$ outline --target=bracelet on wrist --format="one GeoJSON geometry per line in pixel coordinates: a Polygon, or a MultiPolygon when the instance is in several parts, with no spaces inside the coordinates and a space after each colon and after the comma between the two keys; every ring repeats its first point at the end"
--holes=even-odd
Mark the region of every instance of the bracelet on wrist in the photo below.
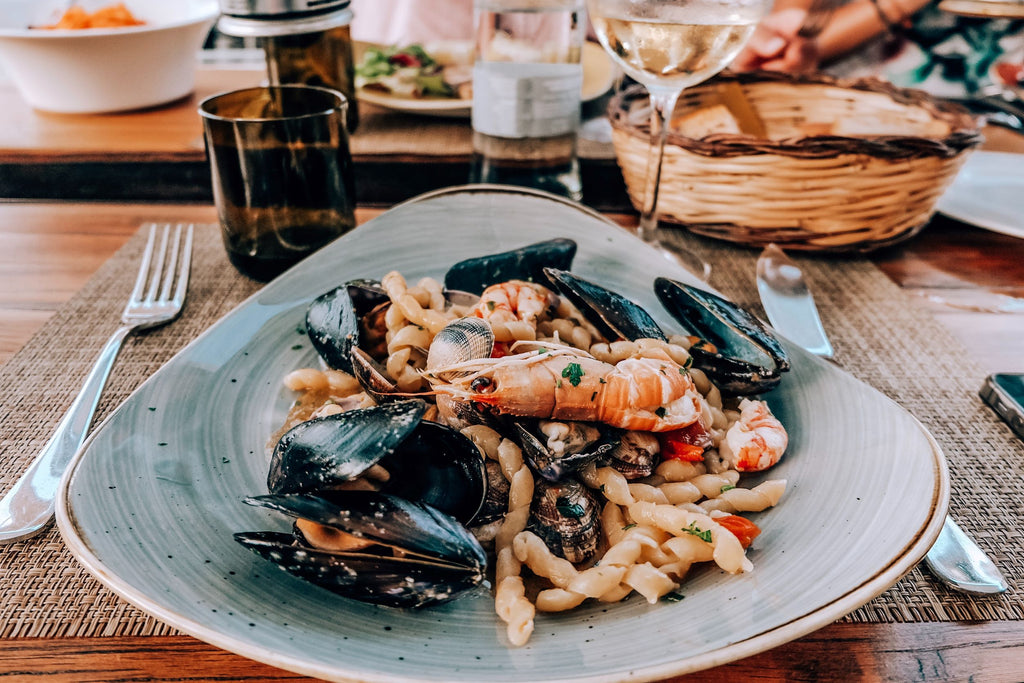
{"type": "Polygon", "coordinates": [[[882,8],[879,0],[869,0],[880,20],[885,27],[886,32],[891,34],[898,31],[904,19],[902,16],[895,21],[890,18],[882,8]]]}

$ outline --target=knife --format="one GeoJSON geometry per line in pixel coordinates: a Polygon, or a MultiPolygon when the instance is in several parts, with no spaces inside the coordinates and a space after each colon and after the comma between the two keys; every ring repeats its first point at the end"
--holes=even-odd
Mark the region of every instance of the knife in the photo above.
{"type": "MultiPolygon", "coordinates": [[[[810,352],[828,359],[832,358],[833,350],[822,325],[812,296],[799,267],[775,244],[769,244],[758,259],[756,280],[762,304],[773,327],[785,337],[810,352]]],[[[966,592],[988,594],[1005,592],[1008,586],[1003,576],[979,546],[947,515],[935,543],[926,555],[925,562],[934,575],[955,589],[966,592]]]]}
{"type": "Polygon", "coordinates": [[[786,337],[813,354],[829,359],[833,358],[834,352],[822,325],[815,303],[799,267],[775,244],[769,244],[758,259],[756,278],[759,294],[770,323],[786,337]]]}

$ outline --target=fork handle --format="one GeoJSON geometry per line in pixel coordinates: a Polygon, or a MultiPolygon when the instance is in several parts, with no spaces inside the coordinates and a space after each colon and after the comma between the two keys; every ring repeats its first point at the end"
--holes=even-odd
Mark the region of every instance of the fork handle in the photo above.
{"type": "Polygon", "coordinates": [[[101,395],[123,341],[135,327],[129,325],[119,328],[105,345],[84,383],[83,387],[58,425],[53,435],[22,476],[0,502],[0,544],[26,539],[41,533],[53,519],[56,499],[61,477],[68,464],[84,442],[101,395]]]}

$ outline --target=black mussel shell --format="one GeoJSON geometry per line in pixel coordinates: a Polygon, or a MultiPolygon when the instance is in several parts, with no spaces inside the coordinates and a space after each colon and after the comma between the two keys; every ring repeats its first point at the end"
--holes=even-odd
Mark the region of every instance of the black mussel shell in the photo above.
{"type": "Polygon", "coordinates": [[[454,429],[436,422],[422,421],[412,433],[390,454],[378,463],[393,475],[381,490],[408,500],[426,504],[443,512],[466,524],[472,522],[483,506],[488,485],[483,456],[471,439],[454,429]]]}
{"type": "Polygon", "coordinates": [[[602,430],[597,439],[576,452],[557,454],[547,447],[544,436],[539,433],[537,421],[522,419],[511,421],[511,434],[520,447],[532,470],[548,481],[557,482],[570,473],[577,471],[607,454],[618,444],[620,436],[617,430],[610,429],[602,430]]]}
{"type": "Polygon", "coordinates": [[[365,392],[379,404],[407,400],[408,396],[399,392],[398,388],[387,374],[386,369],[365,351],[357,346],[353,346],[350,351],[351,372],[365,392]]]}
{"type": "Polygon", "coordinates": [[[566,271],[545,267],[544,272],[557,291],[571,301],[590,322],[610,341],[648,338],[666,340],[664,333],[650,315],[642,307],[625,297],[566,271]]]}
{"type": "Polygon", "coordinates": [[[330,368],[351,372],[350,350],[359,343],[359,320],[376,306],[387,301],[388,297],[378,283],[368,280],[356,280],[334,289],[316,298],[307,308],[306,319],[307,333],[314,347],[330,368]]]}
{"type": "Polygon", "coordinates": [[[510,280],[523,280],[544,283],[543,267],[570,269],[577,247],[576,242],[562,238],[536,243],[505,252],[464,260],[453,265],[445,275],[445,285],[447,289],[461,290],[479,295],[488,287],[494,284],[510,280]]]}
{"type": "Polygon", "coordinates": [[[236,541],[294,575],[344,596],[367,602],[398,607],[419,607],[444,602],[477,585],[483,580],[486,558],[483,548],[469,532],[454,519],[430,507],[380,493],[348,490],[315,496],[304,494],[261,496],[245,499],[246,503],[275,510],[297,519],[306,519],[368,540],[379,545],[356,551],[331,551],[311,547],[299,533],[294,536],[270,532],[235,533],[236,541]],[[394,556],[387,549],[399,551],[394,556]]]}
{"type": "Polygon", "coordinates": [[[373,465],[378,464],[390,473],[390,480],[381,484],[380,490],[412,501],[429,504],[464,523],[470,522],[479,511],[486,496],[487,483],[482,457],[472,440],[450,427],[421,419],[426,409],[425,402],[415,400],[389,403],[369,408],[345,412],[301,423],[282,437],[273,454],[267,488],[273,494],[302,493],[322,493],[357,478],[373,465]]]}
{"type": "Polygon", "coordinates": [[[691,333],[704,339],[711,345],[699,343],[690,348],[694,366],[704,371],[723,393],[734,395],[746,395],[762,393],[775,387],[781,380],[781,373],[789,369],[789,360],[778,339],[750,313],[731,302],[707,291],[665,278],[656,278],[655,292],[667,311],[691,333]]]}
{"type": "Polygon", "coordinates": [[[233,535],[237,542],[293,575],[344,597],[389,607],[418,608],[446,602],[479,584],[481,580],[479,572],[464,568],[420,562],[408,559],[351,553],[336,553],[314,549],[295,542],[291,535],[267,532],[246,532],[233,535]]]}
{"type": "Polygon", "coordinates": [[[276,494],[294,493],[325,490],[354,479],[391,452],[410,435],[419,423],[427,408],[426,402],[414,400],[393,403],[344,412],[303,422],[284,434],[274,449],[268,474],[267,485],[270,492],[276,494]]]}
{"type": "Polygon", "coordinates": [[[573,563],[585,562],[596,554],[600,532],[599,518],[600,506],[595,496],[589,489],[574,478],[568,478],[556,483],[541,479],[536,482],[532,506],[531,528],[545,543],[553,553],[573,563]]]}

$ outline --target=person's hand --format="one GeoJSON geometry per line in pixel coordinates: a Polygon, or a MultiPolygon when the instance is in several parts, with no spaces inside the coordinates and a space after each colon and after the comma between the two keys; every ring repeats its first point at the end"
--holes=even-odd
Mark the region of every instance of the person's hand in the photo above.
{"type": "Polygon", "coordinates": [[[732,69],[738,71],[768,70],[792,73],[806,73],[817,69],[820,57],[816,40],[801,37],[797,34],[806,16],[806,10],[797,8],[789,8],[772,13],[761,22],[744,49],[731,65],[732,69]]]}

